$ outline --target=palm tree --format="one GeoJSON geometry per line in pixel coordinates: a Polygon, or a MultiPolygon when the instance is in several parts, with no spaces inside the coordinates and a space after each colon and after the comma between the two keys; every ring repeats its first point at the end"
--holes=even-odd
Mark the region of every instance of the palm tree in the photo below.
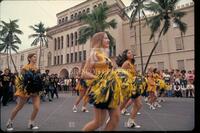
{"type": "Polygon", "coordinates": [[[18,29],[19,27],[16,23],[19,21],[17,20],[10,20],[10,22],[8,23],[4,22],[6,21],[2,21],[0,22],[4,25],[0,25],[0,26],[2,30],[0,32],[0,42],[1,40],[0,47],[0,51],[4,51],[2,52],[7,53],[7,64],[9,69],[9,55],[10,57],[12,62],[16,73],[17,71],[17,69],[12,57],[11,51],[13,50],[14,51],[17,53],[17,50],[20,48],[15,44],[21,44],[21,40],[18,38],[17,34],[21,35],[22,34],[24,33],[22,31],[18,29]]]}
{"type": "Polygon", "coordinates": [[[151,51],[146,64],[144,71],[145,72],[146,70],[152,55],[160,40],[161,36],[161,35],[165,35],[169,29],[171,25],[170,21],[171,21],[172,18],[172,22],[176,24],[181,32],[185,34],[185,33],[187,29],[187,24],[181,21],[181,19],[185,14],[185,12],[177,11],[176,12],[175,7],[179,0],[155,0],[155,2],[152,2],[147,5],[146,4],[146,9],[155,13],[156,15],[150,18],[149,22],[150,30],[151,28],[151,33],[150,40],[154,37],[155,31],[156,33],[161,26],[162,25],[161,31],[159,33],[158,38],[154,45],[153,49],[151,51]]]}
{"type": "Polygon", "coordinates": [[[115,45],[115,40],[109,32],[104,30],[111,28],[115,29],[117,24],[115,20],[115,19],[110,20],[112,21],[107,22],[106,19],[107,19],[106,12],[108,10],[108,6],[105,4],[102,5],[93,10],[91,14],[82,14],[84,15],[80,16],[80,20],[86,23],[89,26],[84,26],[80,28],[80,33],[78,41],[80,45],[81,44],[87,43],[85,42],[96,33],[99,32],[105,31],[107,33],[108,37],[110,40],[110,48],[115,45]]]}
{"type": "Polygon", "coordinates": [[[39,52],[39,61],[38,68],[40,69],[41,51],[41,48],[44,46],[48,47],[48,38],[49,38],[53,39],[52,38],[50,35],[46,34],[48,28],[45,28],[43,23],[41,21],[40,23],[33,26],[28,26],[35,31],[35,33],[30,35],[29,34],[29,38],[35,38],[31,45],[31,46],[38,45],[38,42],[40,47],[39,52]]]}
{"type": "Polygon", "coordinates": [[[144,75],[143,70],[143,61],[142,50],[141,35],[141,12],[142,14],[145,18],[146,21],[148,22],[144,11],[145,5],[144,3],[148,0],[132,0],[131,4],[124,9],[125,12],[123,13],[133,11],[131,12],[130,21],[130,28],[132,28],[132,24],[135,23],[137,18],[138,18],[139,24],[139,39],[140,51],[141,63],[141,67],[142,75],[144,75]]]}

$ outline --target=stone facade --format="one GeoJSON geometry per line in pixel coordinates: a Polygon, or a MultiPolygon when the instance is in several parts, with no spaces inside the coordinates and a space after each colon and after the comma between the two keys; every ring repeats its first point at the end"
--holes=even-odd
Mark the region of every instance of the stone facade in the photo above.
{"type": "MultiPolygon", "coordinates": [[[[112,58],[114,62],[115,58],[115,55],[121,54],[123,50],[128,49],[132,49],[136,56],[135,55],[137,69],[140,70],[141,68],[139,48],[138,22],[134,23],[132,28],[129,27],[129,22],[127,18],[121,14],[121,9],[125,7],[121,0],[88,0],[73,7],[56,14],[57,18],[57,25],[52,27],[48,30],[48,34],[54,38],[49,41],[48,48],[43,48],[41,62],[41,69],[43,73],[45,69],[49,69],[51,73],[56,73],[62,77],[71,77],[76,76],[81,68],[82,63],[86,60],[89,55],[90,51],[90,40],[87,41],[86,44],[78,44],[77,39],[78,39],[79,31],[80,27],[86,25],[77,19],[78,15],[84,12],[89,13],[96,7],[101,4],[106,4],[110,7],[108,13],[108,20],[115,19],[117,23],[117,28],[108,30],[111,34],[116,40],[116,47],[112,51],[112,58]]],[[[167,34],[162,38],[151,59],[149,65],[156,67],[160,69],[180,69],[193,70],[194,68],[194,3],[191,2],[181,6],[177,6],[177,10],[181,10],[187,12],[186,16],[182,19],[188,26],[187,32],[183,37],[183,41],[182,41],[180,32],[176,26],[174,25],[170,28],[167,34]]],[[[156,39],[149,41],[150,31],[148,27],[142,27],[142,44],[144,63],[146,61],[156,39]]],[[[27,64],[27,54],[31,52],[37,52],[39,55],[39,47],[35,47],[30,49],[22,51],[18,54],[13,54],[15,62],[19,70],[22,65],[27,64]]],[[[6,56],[2,54],[1,59],[0,69],[3,69],[6,65],[6,56]]],[[[144,22],[142,19],[142,26],[144,22]]]]}

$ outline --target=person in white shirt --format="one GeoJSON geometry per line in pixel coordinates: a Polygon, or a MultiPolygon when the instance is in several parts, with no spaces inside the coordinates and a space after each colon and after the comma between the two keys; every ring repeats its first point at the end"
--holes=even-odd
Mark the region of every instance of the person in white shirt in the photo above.
{"type": "Polygon", "coordinates": [[[175,82],[174,85],[174,96],[177,97],[182,97],[181,87],[179,83],[180,82],[175,82]]]}
{"type": "Polygon", "coordinates": [[[186,89],[186,97],[194,97],[194,84],[193,86],[192,81],[189,81],[189,82],[186,89]]]}

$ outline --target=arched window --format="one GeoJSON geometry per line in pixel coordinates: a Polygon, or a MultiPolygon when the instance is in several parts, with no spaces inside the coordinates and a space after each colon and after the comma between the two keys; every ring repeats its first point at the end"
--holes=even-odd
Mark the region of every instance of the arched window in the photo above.
{"type": "Polygon", "coordinates": [[[59,24],[61,24],[61,19],[59,19],[59,24]]]}
{"type": "Polygon", "coordinates": [[[98,5],[94,5],[93,8],[95,9],[97,6],[98,5]]]}
{"type": "Polygon", "coordinates": [[[80,18],[81,14],[81,11],[79,11],[78,15],[80,18]]]}
{"type": "Polygon", "coordinates": [[[65,20],[66,23],[68,21],[68,17],[66,15],[65,20]]]}
{"type": "Polygon", "coordinates": [[[79,17],[78,16],[77,12],[76,14],[75,12],[75,18],[79,17]]]}
{"type": "Polygon", "coordinates": [[[90,11],[90,8],[87,8],[87,13],[91,12],[90,11]]]}
{"type": "Polygon", "coordinates": [[[82,11],[84,15],[85,11],[86,13],[85,9],[82,11]]]}
{"type": "Polygon", "coordinates": [[[64,18],[62,18],[62,23],[64,23],[64,18]]]}
{"type": "Polygon", "coordinates": [[[73,13],[71,16],[71,20],[72,20],[74,16],[73,17],[73,13]]]}

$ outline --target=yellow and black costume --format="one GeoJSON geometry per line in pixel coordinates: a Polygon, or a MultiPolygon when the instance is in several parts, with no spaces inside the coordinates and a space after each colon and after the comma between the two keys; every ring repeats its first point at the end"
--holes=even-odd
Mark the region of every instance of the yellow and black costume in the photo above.
{"type": "Polygon", "coordinates": [[[130,73],[130,78],[132,81],[132,85],[133,89],[131,90],[135,90],[135,93],[132,93],[131,98],[135,99],[140,96],[143,92],[145,85],[145,81],[141,76],[137,76],[136,74],[135,65],[128,61],[129,69],[126,70],[130,73]]]}
{"type": "Polygon", "coordinates": [[[86,96],[90,97],[89,98],[89,103],[94,105],[96,108],[105,109],[113,109],[117,107],[119,105],[123,98],[121,92],[121,88],[120,86],[121,82],[117,75],[116,71],[112,70],[112,63],[110,59],[101,51],[100,50],[96,50],[94,55],[96,56],[98,60],[94,63],[94,68],[93,73],[98,77],[92,80],[89,80],[88,85],[89,85],[89,89],[87,89],[86,96]]]}
{"type": "Polygon", "coordinates": [[[143,76],[139,74],[137,75],[133,78],[133,87],[135,88],[136,92],[136,94],[132,96],[132,98],[136,98],[141,95],[144,95],[146,93],[147,87],[147,79],[143,76]]]}
{"type": "Polygon", "coordinates": [[[88,84],[87,84],[86,80],[81,78],[80,80],[79,78],[79,81],[76,87],[76,90],[80,91],[85,90],[88,88],[88,84]]]}
{"type": "Polygon", "coordinates": [[[121,88],[122,96],[125,98],[130,98],[131,96],[136,94],[136,89],[137,88],[133,87],[133,77],[132,79],[131,75],[127,70],[123,69],[119,68],[121,69],[117,69],[116,71],[118,76],[121,81],[121,88]]]}
{"type": "Polygon", "coordinates": [[[163,80],[159,74],[155,73],[154,72],[153,77],[155,81],[159,91],[161,92],[159,93],[163,93],[166,89],[167,90],[168,87],[164,80],[163,80]]]}
{"type": "Polygon", "coordinates": [[[148,77],[147,80],[147,84],[148,88],[147,86],[147,92],[151,92],[156,93],[156,83],[154,78],[152,77],[148,77]]]}
{"type": "Polygon", "coordinates": [[[18,75],[15,80],[16,89],[15,96],[25,97],[29,97],[31,95],[39,95],[39,92],[42,91],[42,80],[40,72],[39,73],[36,67],[31,65],[32,64],[28,64],[26,65],[22,68],[22,72],[21,75],[18,75]]]}

